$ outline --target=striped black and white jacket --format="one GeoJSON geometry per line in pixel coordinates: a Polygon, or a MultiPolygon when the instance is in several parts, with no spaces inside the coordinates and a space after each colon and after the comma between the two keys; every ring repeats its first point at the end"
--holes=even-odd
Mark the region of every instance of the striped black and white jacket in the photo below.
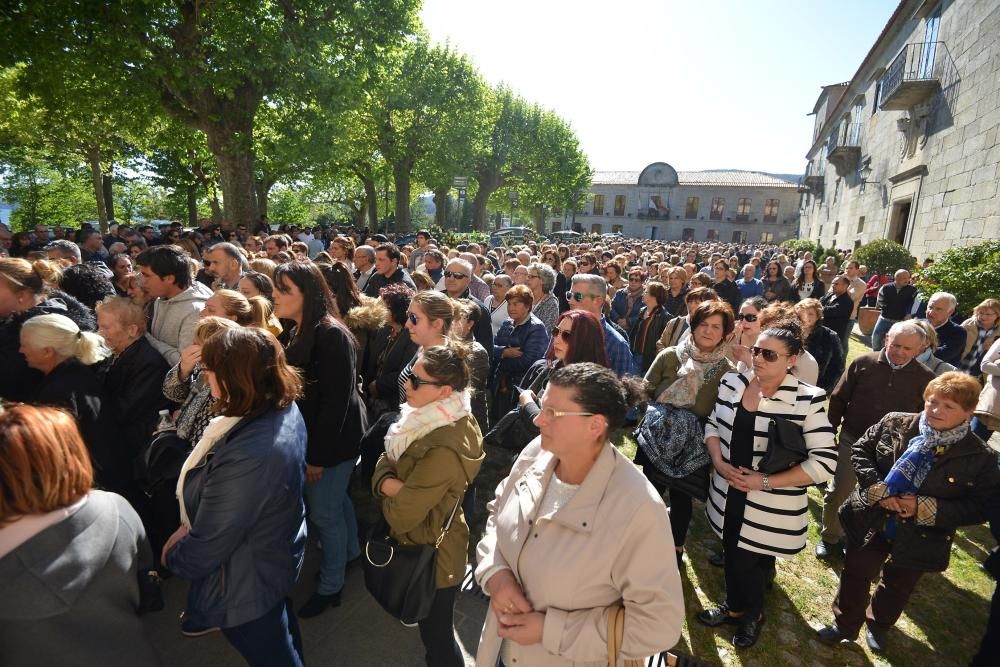
{"type": "MultiPolygon", "coordinates": [[[[771,399],[762,398],[757,411],[753,443],[753,467],[758,466],[767,449],[768,424],[771,417],[782,417],[802,427],[809,456],[800,466],[816,484],[832,478],[837,464],[837,454],[833,429],[827,417],[824,405],[826,394],[823,389],[801,382],[789,373],[771,399]]],[[[739,547],[754,552],[788,558],[805,548],[807,529],[807,487],[791,487],[748,492],[743,522],[739,534],[739,547]]],[[[722,377],[716,404],[706,426],[705,438],[718,437],[721,442],[721,453],[726,463],[730,461],[729,447],[736,410],[752,377],[752,370],[743,373],[731,372],[722,377]]],[[[729,484],[720,474],[713,472],[706,509],[709,521],[714,531],[722,537],[729,484]]]]}

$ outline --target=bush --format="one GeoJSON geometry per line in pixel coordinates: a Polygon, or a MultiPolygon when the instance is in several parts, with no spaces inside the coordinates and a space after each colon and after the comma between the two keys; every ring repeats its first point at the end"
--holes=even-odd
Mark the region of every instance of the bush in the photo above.
{"type": "Polygon", "coordinates": [[[946,251],[931,265],[919,273],[916,278],[916,284],[923,294],[929,295],[937,291],[951,292],[958,300],[958,312],[963,315],[970,315],[975,306],[987,298],[996,298],[1000,284],[1000,240],[991,240],[975,245],[950,249],[946,251]]]}
{"type": "Polygon", "coordinates": [[[794,254],[800,251],[812,253],[815,259],[822,247],[818,242],[806,239],[793,239],[783,243],[781,247],[791,250],[794,254]]]}
{"type": "Polygon", "coordinates": [[[868,268],[869,272],[876,272],[880,274],[891,274],[900,269],[914,270],[915,264],[909,250],[897,242],[885,239],[880,239],[861,246],[852,254],[851,259],[855,260],[868,268]]]}

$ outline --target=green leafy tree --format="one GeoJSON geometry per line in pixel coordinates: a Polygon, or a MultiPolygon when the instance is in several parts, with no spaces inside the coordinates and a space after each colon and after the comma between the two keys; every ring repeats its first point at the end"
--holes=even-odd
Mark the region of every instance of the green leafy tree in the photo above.
{"type": "Polygon", "coordinates": [[[82,222],[95,220],[96,210],[93,192],[83,171],[78,169],[63,173],[39,161],[28,161],[12,164],[6,164],[2,174],[2,185],[0,189],[0,198],[16,206],[10,217],[11,226],[16,231],[32,229],[35,225],[64,226],[79,226],[82,222]]]}
{"type": "Polygon", "coordinates": [[[971,246],[952,248],[941,254],[934,263],[920,271],[916,277],[916,283],[921,292],[928,295],[937,291],[945,291],[954,294],[958,301],[958,311],[964,315],[970,315],[975,306],[987,298],[997,298],[1000,281],[1000,240],[993,239],[971,246]]]}
{"type": "Polygon", "coordinates": [[[915,264],[909,250],[897,242],[886,239],[878,239],[863,245],[852,253],[851,259],[855,260],[869,269],[880,274],[891,274],[900,269],[914,270],[915,264]]]}

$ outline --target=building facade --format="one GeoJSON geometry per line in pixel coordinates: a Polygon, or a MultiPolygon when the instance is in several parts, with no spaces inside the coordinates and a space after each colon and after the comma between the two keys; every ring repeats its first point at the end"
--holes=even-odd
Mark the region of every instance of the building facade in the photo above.
{"type": "Polygon", "coordinates": [[[576,215],[556,213],[548,217],[548,227],[554,231],[570,229],[586,233],[620,233],[628,238],[755,243],[777,243],[796,237],[799,213],[799,201],[796,177],[733,170],[678,172],[669,164],[657,161],[639,172],[594,172],[592,186],[576,215]]]}
{"type": "Polygon", "coordinates": [[[851,81],[824,87],[813,110],[816,120],[805,174],[800,187],[802,237],[820,241],[825,247],[854,248],[873,239],[888,238],[906,245],[918,259],[928,258],[950,247],[1000,237],[1000,202],[998,198],[998,164],[1000,160],[1000,4],[995,0],[902,0],[851,81]]]}

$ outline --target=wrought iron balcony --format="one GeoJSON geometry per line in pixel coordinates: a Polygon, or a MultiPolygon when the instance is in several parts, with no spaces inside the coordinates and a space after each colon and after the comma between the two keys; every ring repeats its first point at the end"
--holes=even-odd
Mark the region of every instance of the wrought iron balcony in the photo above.
{"type": "Polygon", "coordinates": [[[844,177],[855,169],[861,154],[861,143],[862,127],[861,123],[841,123],[830,137],[827,147],[827,161],[833,164],[839,176],[844,177]]]}
{"type": "Polygon", "coordinates": [[[880,108],[886,110],[908,110],[913,106],[927,101],[945,85],[943,81],[950,79],[954,66],[944,41],[907,44],[888,67],[880,82],[880,108]]]}
{"type": "Polygon", "coordinates": [[[802,184],[806,187],[817,193],[822,192],[824,184],[825,166],[826,162],[822,160],[815,164],[810,163],[802,180],[802,184]]]}

